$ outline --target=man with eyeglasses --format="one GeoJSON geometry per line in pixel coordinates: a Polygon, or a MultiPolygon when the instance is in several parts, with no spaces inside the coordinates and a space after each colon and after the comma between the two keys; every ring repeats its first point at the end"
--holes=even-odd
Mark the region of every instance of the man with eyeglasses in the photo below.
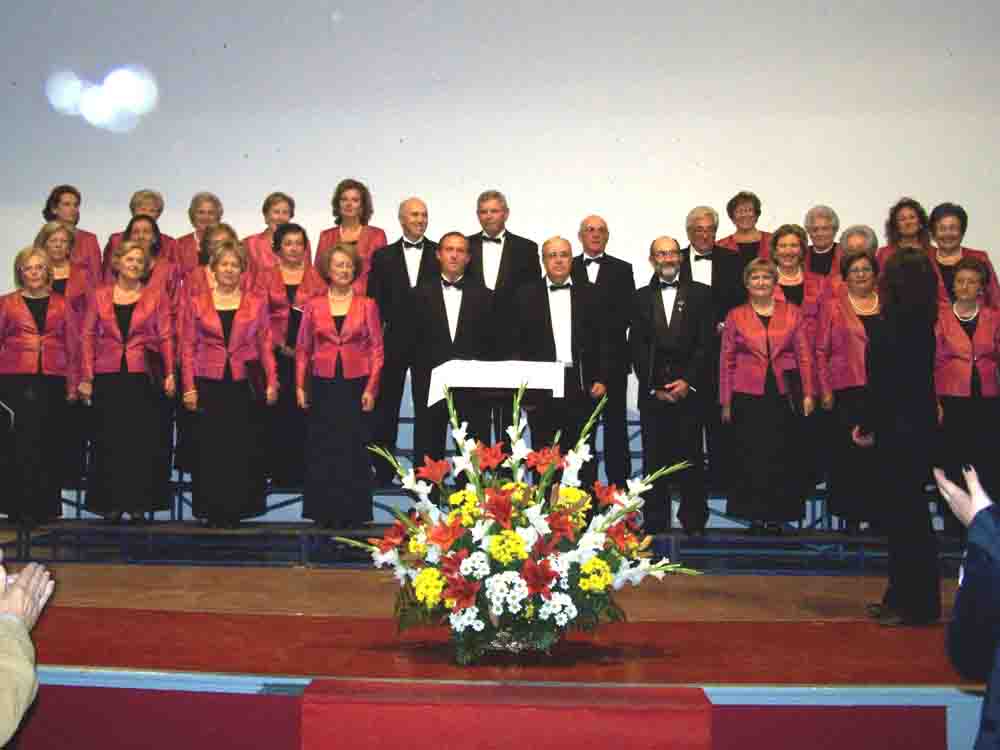
{"type": "Polygon", "coordinates": [[[707,491],[704,479],[702,441],[703,416],[708,410],[702,402],[709,398],[718,360],[711,357],[715,349],[714,318],[711,288],[685,277],[681,272],[684,257],[675,239],[663,235],[650,245],[649,261],[654,271],[652,282],[634,293],[629,338],[633,367],[639,380],[639,404],[642,428],[643,472],[649,473],[662,466],[688,460],[690,468],[656,482],[644,508],[645,528],[651,533],[667,531],[671,525],[670,485],[678,484],[681,500],[678,517],[686,533],[693,536],[703,535],[708,518],[707,491]]]}
{"type": "Polygon", "coordinates": [[[581,221],[578,234],[583,252],[573,258],[571,276],[573,283],[593,287],[602,311],[601,317],[607,330],[609,367],[607,387],[608,402],[602,415],[604,431],[603,440],[603,454],[608,481],[622,487],[632,474],[627,428],[626,407],[627,380],[630,367],[630,357],[627,340],[631,302],[635,287],[632,264],[605,253],[610,235],[607,223],[601,216],[591,215],[581,221]]]}

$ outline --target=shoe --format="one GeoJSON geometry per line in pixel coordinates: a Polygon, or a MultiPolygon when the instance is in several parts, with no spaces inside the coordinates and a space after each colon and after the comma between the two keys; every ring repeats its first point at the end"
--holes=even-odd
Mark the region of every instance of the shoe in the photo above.
{"type": "Polygon", "coordinates": [[[915,618],[891,611],[878,618],[878,624],[882,627],[920,627],[933,625],[937,620],[937,618],[915,618]]]}
{"type": "Polygon", "coordinates": [[[705,535],[705,527],[683,527],[683,530],[686,536],[690,538],[703,538],[705,535]]]}
{"type": "Polygon", "coordinates": [[[865,612],[867,616],[873,619],[879,619],[892,613],[894,611],[886,605],[880,602],[870,602],[865,605],[865,612]]]}

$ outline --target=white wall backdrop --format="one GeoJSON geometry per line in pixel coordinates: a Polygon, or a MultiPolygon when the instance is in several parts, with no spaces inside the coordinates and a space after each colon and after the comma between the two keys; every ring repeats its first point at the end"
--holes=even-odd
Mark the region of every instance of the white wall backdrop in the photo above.
{"type": "Polygon", "coordinates": [[[191,194],[207,188],[222,196],[228,220],[244,235],[262,229],[261,199],[276,188],[296,196],[299,220],[315,235],[331,223],[329,201],[334,184],[347,175],[365,180],[375,194],[375,223],[398,237],[395,206],[412,193],[426,198],[432,215],[429,234],[476,229],[475,197],[483,188],[501,188],[511,202],[510,230],[540,240],[557,233],[574,239],[580,219],[596,211],[611,225],[611,252],[632,260],[643,279],[648,242],[661,233],[683,238],[685,213],[695,204],[723,205],[737,189],[753,189],[763,199],[762,229],[801,219],[808,206],[821,201],[837,208],[843,224],[870,223],[880,234],[889,205],[906,193],[930,207],[943,200],[960,201],[972,215],[966,243],[992,250],[997,241],[992,209],[997,190],[999,104],[994,91],[1000,68],[994,53],[1000,6],[967,0],[945,4],[920,0],[840,3],[780,0],[751,6],[732,0],[704,6],[647,0],[610,5],[592,0],[490,3],[420,0],[350,4],[319,0],[150,4],[105,0],[88,5],[60,0],[7,7],[0,42],[4,58],[0,219],[7,232],[0,253],[0,291],[11,288],[10,259],[39,229],[44,198],[55,183],[72,182],[84,192],[82,226],[105,238],[128,220],[127,199],[136,188],[159,188],[168,201],[161,228],[174,235],[188,232],[186,209],[191,194]],[[43,88],[50,73],[66,69],[94,82],[126,63],[146,66],[159,83],[159,107],[129,133],[109,133],[51,110],[43,88]]]}

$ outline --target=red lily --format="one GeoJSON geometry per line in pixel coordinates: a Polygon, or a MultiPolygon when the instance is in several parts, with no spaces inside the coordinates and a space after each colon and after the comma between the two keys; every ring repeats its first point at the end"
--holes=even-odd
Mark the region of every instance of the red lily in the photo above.
{"type": "Polygon", "coordinates": [[[513,506],[511,498],[512,491],[499,490],[491,488],[487,488],[485,492],[486,496],[486,501],[483,506],[485,515],[492,518],[500,524],[505,529],[511,529],[511,519],[513,511],[513,506]]]}
{"type": "Polygon", "coordinates": [[[541,559],[550,555],[556,551],[560,538],[556,536],[552,536],[546,540],[544,536],[539,536],[534,545],[531,552],[531,556],[535,559],[541,559]]]}
{"type": "Polygon", "coordinates": [[[397,520],[390,528],[386,530],[382,539],[370,538],[369,542],[376,545],[383,554],[401,545],[405,539],[407,534],[407,528],[401,521],[397,520]]]}
{"type": "Polygon", "coordinates": [[[529,558],[524,561],[520,574],[527,584],[529,594],[539,594],[547,600],[551,597],[550,585],[559,577],[557,573],[551,570],[548,560],[542,560],[539,564],[529,558]]]}
{"type": "Polygon", "coordinates": [[[575,534],[569,513],[559,512],[548,515],[547,521],[552,533],[553,543],[562,538],[567,538],[571,541],[575,541],[575,534]]]}
{"type": "Polygon", "coordinates": [[[615,484],[605,485],[598,480],[594,482],[593,488],[595,495],[598,499],[600,507],[605,507],[609,505],[618,503],[617,497],[618,489],[615,484]]]}
{"type": "Polygon", "coordinates": [[[503,453],[503,441],[490,448],[481,442],[477,442],[477,453],[480,471],[484,471],[497,468],[508,456],[508,454],[503,453]]]}
{"type": "Polygon", "coordinates": [[[635,541],[635,537],[629,532],[625,523],[616,523],[606,531],[607,537],[613,541],[618,548],[623,552],[627,551],[628,545],[631,541],[635,541]]]}
{"type": "Polygon", "coordinates": [[[467,532],[462,525],[460,516],[456,516],[450,523],[440,523],[432,527],[427,534],[427,539],[429,543],[435,544],[443,551],[447,551],[453,543],[463,536],[467,532]]]}
{"type": "Polygon", "coordinates": [[[449,579],[448,584],[441,595],[444,600],[453,599],[455,603],[452,608],[452,612],[457,612],[463,609],[474,606],[476,598],[481,586],[480,581],[471,581],[461,577],[453,579],[449,579]]]}
{"type": "Polygon", "coordinates": [[[448,581],[461,577],[460,570],[461,563],[470,556],[469,550],[463,548],[453,555],[442,558],[440,568],[442,574],[448,581]]]}
{"type": "Polygon", "coordinates": [[[435,461],[425,454],[424,461],[424,465],[416,469],[416,477],[422,479],[426,479],[435,484],[439,485],[451,470],[451,466],[447,460],[435,461]]]}
{"type": "Polygon", "coordinates": [[[552,464],[558,469],[564,468],[565,463],[558,445],[550,447],[544,448],[538,451],[533,451],[526,456],[526,464],[529,468],[533,468],[540,474],[544,474],[552,464]]]}

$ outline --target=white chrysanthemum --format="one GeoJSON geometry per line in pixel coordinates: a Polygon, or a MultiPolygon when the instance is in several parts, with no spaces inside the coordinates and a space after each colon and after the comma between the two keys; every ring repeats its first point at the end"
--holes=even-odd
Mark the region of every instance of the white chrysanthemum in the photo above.
{"type": "Polygon", "coordinates": [[[482,551],[477,551],[464,560],[460,565],[460,572],[463,576],[472,578],[475,580],[481,580],[490,574],[490,565],[488,555],[482,551]]]}
{"type": "Polygon", "coordinates": [[[570,621],[577,617],[578,611],[570,596],[568,594],[560,592],[553,592],[550,598],[542,603],[538,611],[538,617],[542,620],[546,620],[553,619],[559,627],[563,627],[570,621]]]}
{"type": "Polygon", "coordinates": [[[372,557],[375,568],[381,568],[385,566],[396,566],[399,562],[398,549],[394,547],[384,553],[377,549],[372,551],[372,557]]]}
{"type": "Polygon", "coordinates": [[[558,585],[563,590],[569,590],[570,584],[569,577],[572,560],[565,555],[556,553],[546,558],[548,560],[550,569],[559,576],[558,585]]]}
{"type": "Polygon", "coordinates": [[[452,629],[456,632],[460,633],[471,626],[476,632],[480,631],[486,626],[479,618],[479,610],[475,606],[466,608],[457,613],[453,613],[449,615],[449,619],[452,629]]]}
{"type": "Polygon", "coordinates": [[[527,584],[517,571],[508,571],[489,577],[486,581],[486,594],[490,604],[491,613],[497,617],[503,614],[504,609],[513,614],[519,613],[522,609],[524,600],[529,594],[527,584]]]}

